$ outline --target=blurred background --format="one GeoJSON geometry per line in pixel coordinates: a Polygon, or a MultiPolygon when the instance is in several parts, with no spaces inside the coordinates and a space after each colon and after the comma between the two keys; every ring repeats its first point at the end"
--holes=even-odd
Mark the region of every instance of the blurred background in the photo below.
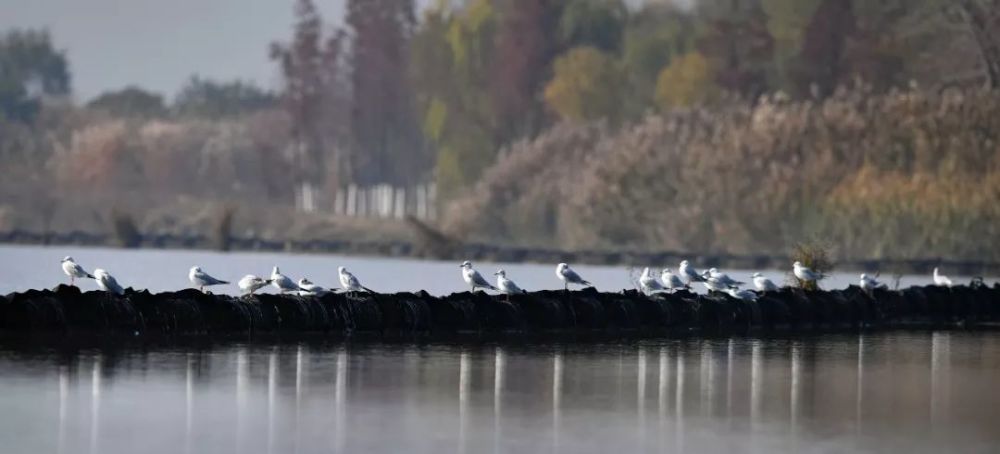
{"type": "Polygon", "coordinates": [[[229,238],[283,243],[289,241],[428,243],[440,253],[450,244],[485,243],[504,247],[731,254],[782,254],[802,239],[822,238],[840,260],[939,258],[1000,262],[1000,54],[1000,0],[335,0],[172,2],[138,1],[0,0],[0,236],[7,241],[35,240],[142,245],[151,237],[218,239],[190,245],[229,248],[229,238]]]}

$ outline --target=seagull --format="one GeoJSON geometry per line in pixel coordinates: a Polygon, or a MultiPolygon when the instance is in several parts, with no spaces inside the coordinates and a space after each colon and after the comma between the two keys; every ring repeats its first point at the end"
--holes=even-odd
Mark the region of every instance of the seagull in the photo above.
{"type": "Polygon", "coordinates": [[[194,285],[198,287],[200,291],[204,292],[204,287],[225,284],[230,284],[226,281],[220,280],[211,276],[206,273],[198,266],[193,266],[189,272],[189,279],[192,283],[194,285]]]}
{"type": "Polygon", "coordinates": [[[680,265],[678,269],[678,274],[689,284],[693,282],[700,282],[705,280],[705,277],[698,273],[694,268],[690,266],[688,260],[683,260],[680,265]]]}
{"type": "Polygon", "coordinates": [[[62,259],[61,264],[64,273],[71,278],[71,286],[75,286],[75,278],[82,278],[86,277],[92,279],[96,278],[84,270],[83,267],[76,263],[71,256],[67,256],[62,259]]]}
{"type": "Polygon", "coordinates": [[[584,279],[569,267],[569,265],[565,263],[558,263],[556,270],[556,274],[564,283],[564,289],[568,291],[568,285],[573,284],[591,286],[592,284],[584,279]]]}
{"type": "Polygon", "coordinates": [[[749,290],[742,290],[735,288],[730,287],[726,291],[727,294],[732,297],[738,299],[748,302],[753,302],[758,298],[757,294],[749,290]]]}
{"type": "Polygon", "coordinates": [[[239,280],[237,284],[240,289],[246,294],[252,295],[255,291],[273,282],[269,279],[266,280],[260,277],[249,274],[239,280]]]}
{"type": "Polygon", "coordinates": [[[319,296],[328,293],[329,291],[323,287],[313,283],[306,278],[302,278],[298,281],[298,285],[300,289],[298,293],[300,297],[301,296],[319,296]]]}
{"type": "Polygon", "coordinates": [[[665,290],[664,286],[658,281],[656,277],[650,274],[650,270],[647,266],[643,271],[639,279],[639,282],[641,289],[645,294],[650,295],[656,292],[665,290]]]}
{"type": "Polygon", "coordinates": [[[753,282],[755,287],[757,291],[762,292],[766,292],[775,291],[779,290],[778,286],[772,281],[758,272],[753,273],[753,282]]]}
{"type": "Polygon", "coordinates": [[[875,277],[870,277],[866,274],[861,274],[860,279],[859,286],[867,292],[870,292],[877,288],[886,288],[886,284],[881,283],[877,281],[875,277]]]}
{"type": "Polygon", "coordinates": [[[282,293],[293,292],[300,290],[299,286],[291,279],[280,273],[279,267],[275,266],[273,268],[270,281],[272,285],[282,293]]]}
{"type": "Polygon", "coordinates": [[[118,283],[115,278],[106,271],[102,269],[95,269],[94,274],[94,278],[98,287],[102,290],[120,295],[124,295],[124,290],[118,283]]]}
{"type": "Polygon", "coordinates": [[[744,284],[744,282],[736,281],[728,276],[728,275],[720,272],[715,268],[711,268],[709,271],[709,276],[716,279],[720,283],[725,286],[730,287],[738,287],[744,284]]]}
{"type": "Polygon", "coordinates": [[[354,292],[366,291],[372,293],[376,293],[371,290],[361,285],[358,279],[344,267],[340,266],[338,269],[339,279],[342,287],[345,291],[354,292]]]}
{"type": "Polygon", "coordinates": [[[938,286],[942,286],[951,287],[952,283],[951,279],[946,276],[939,274],[939,270],[936,266],[933,271],[933,280],[934,284],[938,286]]]}
{"type": "Polygon", "coordinates": [[[497,288],[487,282],[483,276],[477,271],[473,269],[470,261],[464,261],[460,266],[462,269],[462,276],[464,281],[471,286],[473,293],[476,288],[481,288],[490,289],[495,291],[499,291],[497,288]]]}
{"type": "Polygon", "coordinates": [[[814,282],[820,280],[826,277],[821,273],[815,272],[809,268],[802,265],[800,262],[796,261],[793,265],[793,273],[796,278],[802,281],[807,282],[814,282]]]}
{"type": "Polygon", "coordinates": [[[517,294],[528,293],[522,289],[512,280],[506,277],[506,272],[502,268],[495,273],[497,277],[497,287],[501,293],[508,295],[517,294]]]}
{"type": "Polygon", "coordinates": [[[731,288],[721,282],[718,278],[709,276],[702,281],[702,282],[705,287],[710,291],[721,292],[728,292],[731,288]]]}
{"type": "Polygon", "coordinates": [[[675,289],[686,288],[687,286],[679,276],[675,274],[668,268],[663,270],[660,278],[665,288],[673,290],[675,289]]]}

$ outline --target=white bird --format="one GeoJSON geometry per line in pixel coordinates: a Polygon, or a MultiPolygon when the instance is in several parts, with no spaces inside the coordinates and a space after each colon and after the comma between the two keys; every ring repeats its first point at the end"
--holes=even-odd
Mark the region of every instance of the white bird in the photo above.
{"type": "Polygon", "coordinates": [[[877,281],[875,277],[870,277],[866,274],[861,274],[860,279],[859,286],[867,292],[871,292],[873,290],[877,288],[886,288],[886,284],[881,283],[877,281]]]}
{"type": "Polygon", "coordinates": [[[200,291],[204,291],[204,287],[217,285],[230,284],[226,281],[220,280],[211,276],[206,273],[198,266],[193,266],[189,272],[189,279],[193,285],[197,286],[200,291]]]}
{"type": "Polygon", "coordinates": [[[673,290],[687,287],[683,281],[679,276],[675,274],[668,268],[662,270],[660,279],[665,288],[673,290]]]}
{"type": "Polygon", "coordinates": [[[578,274],[570,268],[568,264],[564,263],[558,263],[556,270],[556,274],[564,283],[564,289],[568,291],[568,284],[574,284],[588,286],[592,285],[591,283],[585,280],[578,274]]]}
{"type": "Polygon", "coordinates": [[[722,283],[719,279],[709,276],[702,281],[702,282],[705,287],[710,291],[721,292],[727,292],[732,288],[722,283]]]}
{"type": "Polygon", "coordinates": [[[94,276],[84,270],[83,267],[76,263],[71,256],[67,256],[62,259],[61,264],[64,273],[71,278],[71,286],[75,285],[75,278],[82,278],[86,277],[92,279],[96,278],[94,276]]]}
{"type": "Polygon", "coordinates": [[[95,269],[94,274],[94,278],[98,287],[102,290],[120,295],[124,295],[124,289],[118,283],[114,277],[109,274],[106,270],[100,269],[95,269]]]}
{"type": "Polygon", "coordinates": [[[290,278],[280,273],[279,267],[275,266],[272,271],[270,279],[272,285],[282,293],[292,292],[296,292],[299,290],[299,286],[290,278]]]}
{"type": "Polygon", "coordinates": [[[778,286],[772,281],[758,272],[753,274],[753,279],[754,285],[757,291],[762,292],[766,292],[775,291],[779,290],[778,286]]]}
{"type": "Polygon", "coordinates": [[[754,301],[758,298],[757,294],[749,290],[742,290],[735,288],[730,287],[726,291],[731,297],[745,301],[750,302],[754,301]]]}
{"type": "Polygon", "coordinates": [[[498,289],[486,281],[486,280],[479,272],[472,268],[472,265],[470,261],[465,261],[459,266],[462,270],[462,277],[465,282],[471,286],[472,292],[477,288],[492,289],[490,290],[498,291],[498,289]]]}
{"type": "Polygon", "coordinates": [[[807,282],[813,282],[824,279],[826,277],[823,274],[815,272],[809,268],[802,265],[800,262],[796,261],[793,265],[793,273],[796,278],[802,281],[807,282]]]}
{"type": "Polygon", "coordinates": [[[254,275],[248,274],[239,280],[237,284],[240,289],[246,294],[253,294],[257,290],[271,283],[271,280],[262,278],[254,275]]]}
{"type": "Polygon", "coordinates": [[[942,286],[951,287],[952,283],[951,279],[946,276],[939,274],[939,270],[936,266],[933,271],[933,280],[934,284],[938,286],[942,286]]]}
{"type": "Polygon", "coordinates": [[[719,272],[717,268],[711,268],[709,271],[709,276],[714,278],[720,283],[728,287],[738,287],[744,284],[744,282],[737,281],[731,278],[726,274],[719,272]]]}
{"type": "Polygon", "coordinates": [[[338,271],[339,279],[342,287],[345,291],[352,292],[368,291],[369,292],[374,293],[373,291],[361,285],[359,280],[343,266],[339,266],[338,271]]]}
{"type": "Polygon", "coordinates": [[[508,295],[526,293],[525,291],[518,286],[515,282],[508,278],[507,278],[505,270],[501,269],[494,273],[497,277],[497,287],[501,293],[508,295]]]}
{"type": "Polygon", "coordinates": [[[640,286],[643,293],[650,295],[656,292],[666,290],[658,279],[650,273],[650,270],[647,266],[643,271],[639,279],[640,286]]]}
{"type": "Polygon", "coordinates": [[[300,289],[298,293],[301,296],[319,296],[328,293],[329,291],[323,287],[313,283],[306,278],[302,278],[298,281],[298,285],[300,289]]]}
{"type": "Polygon", "coordinates": [[[706,279],[692,267],[690,265],[688,260],[683,260],[680,265],[678,269],[678,273],[682,278],[686,280],[686,283],[690,284],[693,282],[701,282],[706,279]]]}

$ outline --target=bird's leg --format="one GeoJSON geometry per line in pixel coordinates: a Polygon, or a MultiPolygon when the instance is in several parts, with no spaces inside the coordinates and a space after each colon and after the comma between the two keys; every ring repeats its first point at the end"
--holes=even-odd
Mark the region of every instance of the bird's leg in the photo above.
{"type": "Polygon", "coordinates": [[[71,286],[75,286],[75,278],[74,276],[70,276],[71,278],[71,286]]]}

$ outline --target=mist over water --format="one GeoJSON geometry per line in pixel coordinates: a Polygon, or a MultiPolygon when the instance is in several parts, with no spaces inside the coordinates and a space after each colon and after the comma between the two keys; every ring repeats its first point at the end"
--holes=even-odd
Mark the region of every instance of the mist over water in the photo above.
{"type": "Polygon", "coordinates": [[[800,340],[764,339],[653,340],[600,344],[404,344],[396,345],[330,342],[267,345],[235,344],[177,349],[139,348],[69,350],[0,350],[0,407],[0,440],[8,453],[50,452],[119,453],[238,452],[242,453],[323,452],[532,452],[821,452],[838,451],[899,452],[986,451],[1000,441],[995,424],[1000,397],[992,389],[1000,377],[1000,336],[995,333],[919,332],[812,337],[800,340]]]}

